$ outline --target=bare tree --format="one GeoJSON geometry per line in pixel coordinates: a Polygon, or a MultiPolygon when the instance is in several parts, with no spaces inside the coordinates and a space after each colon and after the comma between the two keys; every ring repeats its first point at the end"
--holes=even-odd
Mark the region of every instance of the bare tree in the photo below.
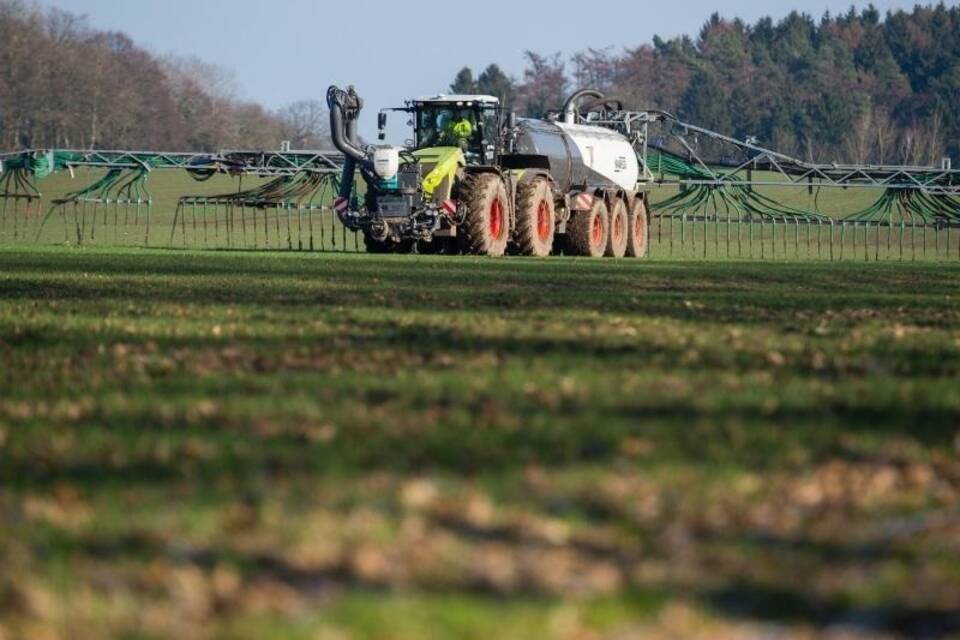
{"type": "Polygon", "coordinates": [[[574,68],[573,77],[578,88],[594,88],[605,92],[609,90],[616,80],[618,59],[610,55],[610,48],[602,49],[589,48],[587,51],[579,52],[572,57],[572,61],[574,68]]]}
{"type": "Polygon", "coordinates": [[[328,115],[326,107],[319,100],[301,100],[286,106],[279,110],[276,115],[279,122],[279,132],[283,140],[290,141],[293,147],[299,149],[321,149],[329,147],[329,134],[328,115]]]}
{"type": "Polygon", "coordinates": [[[213,151],[225,147],[277,148],[280,140],[280,118],[257,105],[237,100],[237,82],[230,71],[190,58],[160,59],[139,47],[124,33],[100,31],[90,28],[83,18],[56,9],[44,10],[31,0],[0,0],[0,148],[7,150],[26,147],[139,148],[148,149],[213,151]]]}
{"type": "Polygon", "coordinates": [[[881,164],[886,164],[890,153],[894,144],[896,133],[892,119],[888,110],[882,108],[876,110],[874,121],[874,129],[876,141],[876,160],[881,164]]]}
{"type": "Polygon", "coordinates": [[[568,82],[565,71],[565,64],[559,52],[550,57],[545,57],[532,51],[528,51],[524,54],[527,59],[527,67],[524,72],[524,83],[518,88],[518,102],[524,112],[529,115],[538,116],[551,109],[560,109],[567,90],[568,82]]]}
{"type": "Polygon", "coordinates": [[[845,142],[846,154],[852,161],[858,164],[864,164],[868,162],[871,156],[875,136],[873,135],[874,123],[874,110],[872,105],[868,105],[857,121],[854,128],[850,132],[845,142]]]}
{"type": "Polygon", "coordinates": [[[942,112],[937,109],[933,115],[926,123],[922,130],[922,137],[921,146],[918,152],[923,155],[927,164],[933,166],[938,166],[945,153],[944,128],[944,120],[942,112]]]}
{"type": "Polygon", "coordinates": [[[199,150],[212,151],[228,146],[237,146],[238,142],[230,130],[231,126],[230,119],[233,105],[236,101],[237,87],[235,77],[230,71],[194,58],[177,58],[171,57],[164,60],[164,67],[176,101],[191,130],[188,143],[199,150]]]}
{"type": "Polygon", "coordinates": [[[919,164],[918,157],[918,151],[921,134],[916,126],[912,124],[902,130],[899,137],[897,154],[899,163],[907,165],[919,164]]]}

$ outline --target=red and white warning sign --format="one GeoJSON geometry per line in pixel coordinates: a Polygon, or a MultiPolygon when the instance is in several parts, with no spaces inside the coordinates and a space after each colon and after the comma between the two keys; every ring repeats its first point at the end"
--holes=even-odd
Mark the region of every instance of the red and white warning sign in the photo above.
{"type": "Polygon", "coordinates": [[[594,196],[588,193],[580,193],[573,198],[572,209],[576,211],[589,211],[593,206],[595,198],[594,196]]]}

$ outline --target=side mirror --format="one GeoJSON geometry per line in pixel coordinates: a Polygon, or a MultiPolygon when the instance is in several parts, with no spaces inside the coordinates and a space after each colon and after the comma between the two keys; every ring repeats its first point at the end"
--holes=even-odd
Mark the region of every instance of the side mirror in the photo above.
{"type": "Polygon", "coordinates": [[[384,112],[378,112],[378,122],[377,124],[379,133],[377,138],[381,141],[384,141],[386,139],[386,135],[385,131],[387,123],[387,114],[384,112]]]}

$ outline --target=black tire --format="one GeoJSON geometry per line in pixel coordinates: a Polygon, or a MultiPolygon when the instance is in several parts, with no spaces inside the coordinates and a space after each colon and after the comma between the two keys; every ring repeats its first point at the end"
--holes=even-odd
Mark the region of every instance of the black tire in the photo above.
{"type": "Polygon", "coordinates": [[[505,254],[510,235],[509,222],[509,208],[506,189],[502,179],[498,175],[485,173],[468,176],[461,189],[461,200],[466,210],[465,221],[461,227],[464,251],[476,255],[501,256],[505,254]]]}
{"type": "Polygon", "coordinates": [[[515,239],[521,255],[543,257],[549,256],[552,251],[555,234],[555,222],[556,218],[555,205],[549,182],[545,179],[539,178],[519,186],[517,190],[517,217],[515,239]]]}
{"type": "Polygon", "coordinates": [[[605,256],[616,258],[623,258],[626,254],[628,242],[628,215],[627,204],[623,199],[615,199],[609,212],[609,229],[607,246],[605,252],[605,256]]]}
{"type": "Polygon", "coordinates": [[[568,240],[567,245],[570,253],[574,255],[593,257],[602,257],[607,247],[609,228],[609,218],[607,208],[602,198],[596,198],[592,207],[589,211],[577,211],[573,216],[567,230],[568,240]]]}
{"type": "Polygon", "coordinates": [[[637,196],[634,201],[630,211],[628,223],[629,229],[626,256],[633,258],[647,258],[649,247],[649,218],[645,201],[642,196],[637,196]]]}

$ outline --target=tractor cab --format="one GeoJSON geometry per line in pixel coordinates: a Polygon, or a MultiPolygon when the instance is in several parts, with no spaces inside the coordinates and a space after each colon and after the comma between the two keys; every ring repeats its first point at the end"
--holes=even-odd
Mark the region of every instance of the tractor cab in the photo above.
{"type": "Polygon", "coordinates": [[[495,97],[482,95],[441,95],[433,97],[422,97],[408,102],[404,111],[411,113],[414,130],[414,151],[439,147],[461,147],[468,165],[485,165],[494,163],[498,154],[499,139],[502,111],[499,100],[495,97]]]}

